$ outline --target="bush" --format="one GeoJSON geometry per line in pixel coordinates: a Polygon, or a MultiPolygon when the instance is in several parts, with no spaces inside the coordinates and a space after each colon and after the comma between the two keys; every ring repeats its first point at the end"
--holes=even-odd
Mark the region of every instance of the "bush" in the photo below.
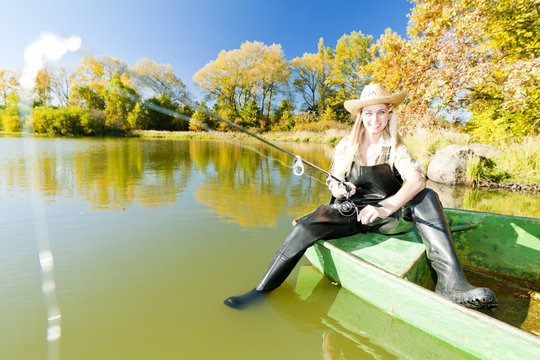
{"type": "Polygon", "coordinates": [[[6,108],[0,111],[0,125],[4,131],[9,132],[20,132],[20,122],[17,105],[7,105],[6,108]]]}
{"type": "Polygon", "coordinates": [[[104,112],[99,110],[88,111],[79,107],[68,107],[56,108],[48,106],[46,107],[35,107],[33,113],[33,124],[34,132],[42,134],[66,136],[73,136],[94,135],[104,132],[104,125],[105,121],[104,112]]]}
{"type": "Polygon", "coordinates": [[[479,184],[484,181],[488,181],[499,182],[503,181],[509,177],[508,173],[498,170],[495,161],[491,159],[477,156],[473,155],[469,155],[467,163],[467,170],[466,177],[469,184],[474,185],[479,184]]]}

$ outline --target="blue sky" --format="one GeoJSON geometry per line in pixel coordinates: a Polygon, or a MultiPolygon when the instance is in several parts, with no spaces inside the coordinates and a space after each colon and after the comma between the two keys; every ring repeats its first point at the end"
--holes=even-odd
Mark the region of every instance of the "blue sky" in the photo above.
{"type": "MultiPolygon", "coordinates": [[[[24,48],[38,38],[42,32],[50,32],[66,37],[80,35],[84,47],[96,55],[109,55],[133,65],[137,59],[147,57],[157,62],[171,64],[175,73],[192,90],[197,93],[191,79],[193,74],[207,63],[216,58],[220,51],[238,48],[245,41],[259,41],[269,45],[273,43],[281,45],[288,60],[308,52],[315,52],[319,38],[323,37],[326,45],[334,47],[340,36],[359,30],[377,39],[388,27],[405,38],[409,12],[413,5],[407,0],[352,1],[281,1],[242,0],[234,1],[201,0],[197,1],[141,0],[124,1],[104,0],[87,1],[67,0],[32,1],[24,0],[3,0],[0,18],[0,68],[13,70],[24,67],[24,48]]],[[[70,55],[63,58],[63,63],[79,64],[80,56],[70,55]]]]}

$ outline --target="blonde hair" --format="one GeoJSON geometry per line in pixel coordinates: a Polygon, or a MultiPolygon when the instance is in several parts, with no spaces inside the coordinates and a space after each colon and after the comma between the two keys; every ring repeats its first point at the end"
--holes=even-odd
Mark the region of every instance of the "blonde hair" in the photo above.
{"type": "MultiPolygon", "coordinates": [[[[362,119],[362,109],[360,109],[356,115],[356,120],[350,134],[342,139],[336,148],[331,168],[332,174],[339,178],[344,179],[348,174],[354,161],[356,153],[360,151],[360,143],[362,142],[365,132],[365,128],[362,119]]],[[[390,156],[388,162],[392,168],[397,148],[404,143],[398,132],[398,122],[397,115],[392,104],[385,104],[391,114],[390,118],[382,134],[383,139],[391,142],[390,156]]]]}

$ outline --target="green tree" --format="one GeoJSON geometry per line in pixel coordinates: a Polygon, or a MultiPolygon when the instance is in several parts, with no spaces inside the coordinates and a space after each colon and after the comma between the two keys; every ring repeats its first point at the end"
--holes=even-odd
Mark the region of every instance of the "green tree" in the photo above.
{"type": "Polygon", "coordinates": [[[106,127],[109,129],[117,131],[128,131],[132,129],[128,120],[128,116],[135,107],[135,105],[139,100],[139,96],[136,91],[123,83],[119,75],[114,75],[106,90],[105,97],[105,112],[107,116],[106,127]]]}
{"type": "Polygon", "coordinates": [[[206,130],[212,130],[217,129],[219,125],[219,121],[213,117],[209,115],[207,111],[207,107],[204,102],[199,105],[204,110],[196,110],[192,116],[193,121],[190,122],[189,126],[189,130],[197,131],[206,130]]]}
{"type": "Polygon", "coordinates": [[[251,100],[244,108],[241,113],[242,120],[239,125],[243,127],[249,128],[253,128],[260,127],[259,122],[261,119],[261,112],[255,100],[251,100]]]}
{"type": "Polygon", "coordinates": [[[144,104],[147,109],[147,117],[148,115],[147,125],[149,129],[168,131],[184,131],[189,129],[189,121],[187,120],[191,115],[191,110],[188,108],[182,108],[167,95],[160,95],[162,96],[152,98],[144,101],[144,104]]]}
{"type": "Polygon", "coordinates": [[[134,107],[132,111],[128,114],[127,118],[127,122],[129,126],[129,128],[135,130],[139,130],[148,129],[148,115],[145,111],[144,107],[142,106],[140,102],[137,102],[134,107]]]}
{"type": "Polygon", "coordinates": [[[369,83],[369,76],[366,75],[364,69],[371,59],[370,49],[373,42],[372,36],[364,36],[361,31],[357,31],[348,35],[344,35],[338,40],[333,61],[333,66],[331,71],[327,80],[329,84],[338,88],[336,100],[341,103],[345,100],[359,96],[364,86],[369,83]]]}

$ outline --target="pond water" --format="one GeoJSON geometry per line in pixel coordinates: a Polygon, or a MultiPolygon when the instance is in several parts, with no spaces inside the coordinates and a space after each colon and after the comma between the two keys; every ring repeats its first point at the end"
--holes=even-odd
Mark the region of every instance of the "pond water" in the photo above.
{"type": "MultiPolygon", "coordinates": [[[[250,290],[258,281],[279,245],[291,228],[291,220],[328,201],[324,176],[307,170],[305,176],[295,176],[290,169],[291,158],[258,143],[202,140],[88,139],[0,138],[0,331],[0,359],[277,359],[402,359],[399,343],[406,331],[394,325],[392,336],[388,336],[389,318],[322,278],[312,297],[298,296],[303,274],[310,274],[314,269],[304,260],[283,286],[268,296],[267,300],[245,311],[235,311],[223,305],[224,298],[250,290]],[[360,332],[347,328],[346,323],[328,315],[337,298],[362,310],[368,321],[360,332]],[[48,318],[57,306],[61,314],[61,339],[47,341],[48,318]],[[39,262],[39,254],[52,254],[49,263],[39,262]]],[[[438,191],[445,206],[540,218],[540,199],[537,195],[479,191],[465,188],[446,188],[430,184],[438,191]]],[[[308,144],[285,144],[288,150],[324,168],[329,168],[332,147],[308,144]]]]}

